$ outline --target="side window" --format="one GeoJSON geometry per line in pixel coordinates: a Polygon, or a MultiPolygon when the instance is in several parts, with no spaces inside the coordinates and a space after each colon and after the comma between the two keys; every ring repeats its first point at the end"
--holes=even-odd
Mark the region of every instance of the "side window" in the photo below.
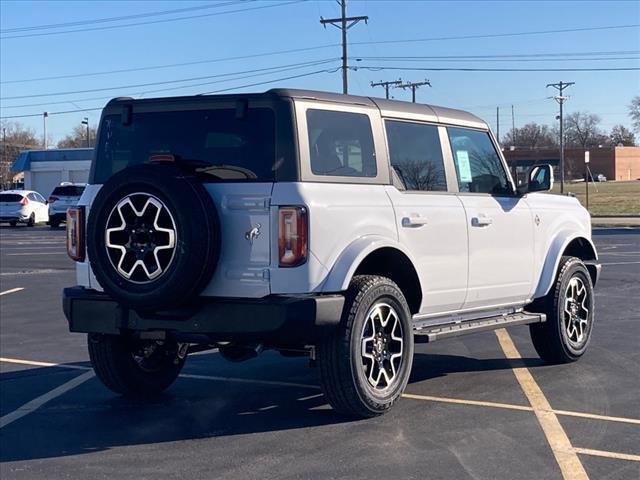
{"type": "Polygon", "coordinates": [[[30,201],[34,201],[38,202],[39,201],[35,193],[29,193],[27,196],[27,197],[30,201]]]}
{"type": "Polygon", "coordinates": [[[447,129],[453,154],[460,192],[486,193],[498,195],[513,194],[512,189],[502,163],[487,132],[453,127],[447,129]]]}
{"type": "Polygon", "coordinates": [[[447,186],[441,146],[437,126],[400,121],[386,120],[385,123],[391,164],[404,187],[408,190],[431,191],[447,191],[447,186]]]}
{"type": "Polygon", "coordinates": [[[377,172],[372,130],[368,116],[364,114],[312,109],[306,111],[312,173],[316,175],[358,177],[375,177],[377,172]]]}
{"type": "Polygon", "coordinates": [[[35,196],[37,201],[43,203],[47,202],[46,201],[39,193],[34,193],[34,197],[35,196]]]}

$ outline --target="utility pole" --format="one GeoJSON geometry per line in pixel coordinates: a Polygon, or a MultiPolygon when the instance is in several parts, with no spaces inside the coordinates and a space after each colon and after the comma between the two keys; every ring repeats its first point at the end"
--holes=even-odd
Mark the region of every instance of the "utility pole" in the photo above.
{"type": "Polygon", "coordinates": [[[88,117],[84,117],[82,122],[81,123],[81,124],[86,125],[86,136],[87,148],[90,148],[90,132],[89,121],[88,117]]]}
{"type": "Polygon", "coordinates": [[[385,98],[389,100],[389,91],[391,86],[398,86],[402,84],[402,79],[399,79],[395,81],[389,81],[371,82],[371,87],[383,86],[385,89],[385,98]]]}
{"type": "Polygon", "coordinates": [[[570,97],[563,96],[563,90],[568,87],[575,84],[575,82],[564,82],[560,81],[559,83],[551,84],[547,84],[546,87],[552,87],[558,90],[558,94],[553,97],[559,104],[559,117],[556,118],[559,120],[560,152],[560,176],[561,194],[564,194],[564,178],[565,174],[564,161],[564,149],[563,116],[563,103],[570,97]]]}
{"type": "Polygon", "coordinates": [[[517,133],[515,127],[515,122],[514,107],[515,106],[511,105],[512,126],[512,140],[515,147],[517,147],[517,133]]]}
{"type": "Polygon", "coordinates": [[[499,106],[497,106],[496,109],[496,140],[498,141],[498,145],[500,142],[500,119],[499,106]]]}
{"type": "Polygon", "coordinates": [[[46,120],[48,116],[48,112],[44,111],[46,112],[43,112],[43,129],[44,133],[43,140],[43,145],[45,151],[47,148],[47,137],[46,120]]]}
{"type": "Polygon", "coordinates": [[[423,80],[425,81],[417,82],[407,82],[403,84],[399,85],[399,88],[406,89],[411,89],[412,93],[412,102],[415,103],[416,101],[416,90],[421,86],[427,85],[431,87],[429,80],[423,80]]]}
{"type": "Polygon", "coordinates": [[[343,88],[343,93],[348,94],[348,69],[347,44],[347,31],[352,27],[361,21],[368,22],[368,16],[361,16],[347,17],[346,14],[347,0],[339,0],[338,2],[341,7],[341,18],[324,19],[321,16],[320,23],[326,28],[327,23],[341,30],[342,38],[342,66],[343,88]]]}

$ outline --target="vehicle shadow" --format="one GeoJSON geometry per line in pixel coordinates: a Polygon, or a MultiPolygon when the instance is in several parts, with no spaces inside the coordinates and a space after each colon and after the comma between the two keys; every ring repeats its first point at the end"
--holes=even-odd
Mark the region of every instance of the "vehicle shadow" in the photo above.
{"type": "Polygon", "coordinates": [[[626,228],[620,227],[618,228],[614,227],[609,228],[596,228],[592,229],[592,236],[618,235],[637,235],[640,229],[636,228],[626,228]]]}
{"type": "MultiPolygon", "coordinates": [[[[188,440],[226,438],[237,435],[274,432],[362,422],[336,413],[328,406],[319,388],[316,369],[308,369],[306,359],[285,359],[275,355],[257,369],[259,363],[229,364],[212,354],[197,356],[196,364],[185,369],[185,374],[232,377],[230,381],[183,377],[165,394],[151,401],[134,400],[113,395],[95,377],[47,404],[38,410],[2,428],[0,438],[0,463],[67,456],[107,450],[111,448],[188,440]],[[278,381],[296,383],[301,386],[278,384],[278,381]],[[277,376],[271,376],[266,372],[275,372],[277,376]]],[[[507,369],[522,366],[533,367],[542,364],[538,359],[525,359],[516,362],[502,358],[480,360],[461,356],[447,355],[416,354],[410,383],[415,383],[460,372],[478,372],[507,369]]],[[[20,382],[27,388],[32,383],[46,377],[51,369],[40,368],[0,374],[0,386],[11,383],[13,392],[21,391],[20,382]]],[[[403,410],[401,404],[385,417],[363,421],[378,423],[381,429],[388,422],[402,421],[403,410]]]]}

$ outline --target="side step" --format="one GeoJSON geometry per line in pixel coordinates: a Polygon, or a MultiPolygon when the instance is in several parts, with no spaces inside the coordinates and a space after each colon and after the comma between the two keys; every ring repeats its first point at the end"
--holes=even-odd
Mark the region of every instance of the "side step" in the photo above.
{"type": "Polygon", "coordinates": [[[546,315],[539,313],[520,312],[511,314],[472,320],[456,321],[448,323],[442,323],[435,325],[429,325],[428,321],[414,323],[414,329],[415,341],[418,343],[427,343],[468,334],[493,330],[500,328],[512,326],[544,322],[546,321],[546,315]]]}

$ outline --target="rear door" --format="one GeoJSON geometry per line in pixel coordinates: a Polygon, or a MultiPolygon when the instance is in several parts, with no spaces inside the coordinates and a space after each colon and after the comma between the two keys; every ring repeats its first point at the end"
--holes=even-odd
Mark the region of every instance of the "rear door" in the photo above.
{"type": "Polygon", "coordinates": [[[467,284],[467,236],[465,214],[461,201],[455,194],[455,177],[451,169],[451,162],[444,162],[441,139],[447,140],[444,128],[432,124],[386,119],[385,124],[390,161],[395,174],[394,185],[386,188],[395,210],[399,240],[413,254],[422,286],[423,301],[420,314],[444,313],[460,309],[465,299],[467,284]]]}
{"type": "Polygon", "coordinates": [[[447,131],[454,161],[459,191],[458,196],[464,206],[469,243],[469,264],[468,291],[464,305],[465,309],[501,306],[525,303],[531,291],[533,279],[534,247],[532,214],[528,205],[521,197],[516,196],[502,160],[488,132],[466,128],[448,127],[447,131]]]}

